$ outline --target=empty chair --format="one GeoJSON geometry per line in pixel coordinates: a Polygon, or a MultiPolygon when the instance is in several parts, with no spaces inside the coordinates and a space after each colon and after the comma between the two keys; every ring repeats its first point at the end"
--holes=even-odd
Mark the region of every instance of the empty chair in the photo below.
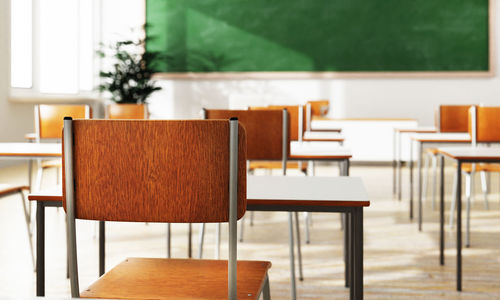
{"type": "Polygon", "coordinates": [[[270,299],[267,272],[272,264],[264,261],[237,261],[236,221],[244,215],[246,208],[246,132],[237,120],[146,121],[130,120],[73,120],[67,118],[64,125],[64,141],[63,159],[64,173],[63,204],[67,212],[70,262],[71,297],[140,299],[257,299],[262,292],[265,299],[270,299]],[[75,219],[136,222],[194,223],[199,222],[229,222],[229,260],[158,259],[154,258],[128,258],[102,276],[88,288],[80,292],[78,277],[75,219]]]}
{"type": "Polygon", "coordinates": [[[146,104],[133,104],[128,103],[124,104],[115,104],[107,105],[106,110],[106,118],[109,119],[148,119],[149,116],[146,104]]]}

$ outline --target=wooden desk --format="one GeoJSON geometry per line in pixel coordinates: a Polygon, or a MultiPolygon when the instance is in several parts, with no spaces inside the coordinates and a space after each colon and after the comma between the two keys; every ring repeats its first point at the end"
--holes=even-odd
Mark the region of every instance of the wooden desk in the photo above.
{"type": "Polygon", "coordinates": [[[397,196],[397,198],[400,202],[402,198],[402,165],[404,161],[402,157],[402,138],[403,134],[426,133],[436,133],[437,129],[434,127],[416,127],[414,128],[395,128],[393,136],[393,195],[397,196]]]}
{"type": "Polygon", "coordinates": [[[411,135],[410,152],[410,219],[413,219],[413,192],[414,188],[413,183],[413,142],[417,143],[417,155],[418,177],[418,227],[420,232],[422,229],[422,161],[423,149],[425,145],[432,145],[451,143],[455,144],[458,143],[471,143],[471,139],[469,133],[423,133],[419,134],[411,135]]]}
{"type": "Polygon", "coordinates": [[[43,158],[60,158],[62,155],[62,147],[60,143],[26,143],[0,143],[0,157],[18,158],[22,159],[43,158]]]}
{"type": "Polygon", "coordinates": [[[440,176],[441,180],[440,197],[440,264],[444,266],[444,186],[444,157],[447,156],[457,161],[457,189],[456,193],[457,201],[457,244],[456,242],[457,256],[456,285],[457,291],[462,291],[462,220],[461,215],[462,211],[461,190],[461,183],[462,163],[491,163],[500,162],[500,148],[487,148],[479,147],[475,148],[471,147],[444,147],[442,148],[438,148],[441,158],[440,159],[440,176]]]}
{"type": "MultiPolygon", "coordinates": [[[[350,283],[350,299],[363,299],[363,208],[370,205],[367,193],[360,178],[352,177],[314,177],[292,176],[247,176],[247,211],[283,211],[290,212],[289,221],[292,223],[291,212],[332,212],[345,213],[348,217],[348,225],[345,229],[345,249],[346,269],[347,278],[350,283]]],[[[56,191],[52,194],[29,195],[29,200],[39,200],[38,203],[45,203],[52,206],[56,204],[61,205],[62,201],[61,191],[56,191]]],[[[293,246],[293,232],[288,232],[291,244],[290,259],[291,276],[292,286],[295,287],[295,274],[293,246]]],[[[38,274],[44,274],[44,265],[40,265],[37,273],[37,296],[39,285],[44,287],[44,277],[38,274]]],[[[44,255],[44,244],[39,245],[37,239],[37,255],[44,255]]],[[[43,219],[37,218],[37,230],[44,230],[43,219]]],[[[104,254],[104,239],[100,245],[100,254],[104,254]]],[[[296,298],[296,290],[292,287],[292,299],[296,298]]]]}

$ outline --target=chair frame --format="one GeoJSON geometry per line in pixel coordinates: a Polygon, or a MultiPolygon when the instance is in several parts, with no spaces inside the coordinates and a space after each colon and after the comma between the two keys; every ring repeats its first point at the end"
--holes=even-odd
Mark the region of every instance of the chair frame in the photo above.
{"type": "MultiPolygon", "coordinates": [[[[65,116],[64,120],[63,139],[64,143],[63,148],[65,177],[64,178],[66,204],[68,228],[67,232],[68,238],[67,237],[70,263],[69,267],[71,290],[72,297],[80,297],[78,274],[77,250],[76,243],[75,208],[74,176],[73,167],[73,147],[74,143],[73,134],[73,119],[65,116]]],[[[236,277],[237,273],[237,228],[238,172],[238,121],[235,117],[229,120],[229,221],[229,248],[228,271],[228,296],[230,300],[235,300],[237,295],[236,277]]],[[[265,298],[269,300],[269,281],[267,275],[266,277],[263,292],[265,298]]]]}

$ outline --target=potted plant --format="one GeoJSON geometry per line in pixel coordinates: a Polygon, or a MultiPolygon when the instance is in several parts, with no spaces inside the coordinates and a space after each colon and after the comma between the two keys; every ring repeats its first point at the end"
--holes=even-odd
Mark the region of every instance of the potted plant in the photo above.
{"type": "Polygon", "coordinates": [[[157,52],[145,52],[145,39],[141,39],[137,41],[129,40],[120,41],[102,48],[97,53],[102,58],[107,58],[110,62],[110,67],[106,70],[101,70],[99,74],[101,79],[101,83],[98,87],[99,91],[103,93],[116,103],[107,106],[106,113],[108,118],[131,119],[140,119],[147,118],[147,99],[152,93],[162,89],[151,79],[154,72],[154,65],[160,58],[161,54],[157,52]]]}

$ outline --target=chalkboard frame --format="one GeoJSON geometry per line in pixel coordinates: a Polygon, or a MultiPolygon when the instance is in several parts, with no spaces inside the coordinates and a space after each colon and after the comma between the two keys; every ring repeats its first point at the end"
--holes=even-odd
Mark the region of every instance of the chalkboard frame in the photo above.
{"type": "MultiPolygon", "coordinates": [[[[163,80],[172,80],[176,79],[183,80],[226,80],[241,79],[268,80],[273,79],[277,80],[284,79],[359,79],[368,78],[381,79],[388,78],[413,78],[417,79],[436,78],[490,78],[495,76],[496,56],[495,49],[495,36],[496,32],[495,27],[496,8],[494,4],[495,0],[488,0],[488,36],[489,65],[487,71],[386,71],[364,71],[358,72],[340,71],[316,72],[312,71],[262,72],[159,72],[154,74],[154,79],[163,80]]],[[[144,24],[146,21],[146,0],[143,1],[144,9],[144,24]]]]}

